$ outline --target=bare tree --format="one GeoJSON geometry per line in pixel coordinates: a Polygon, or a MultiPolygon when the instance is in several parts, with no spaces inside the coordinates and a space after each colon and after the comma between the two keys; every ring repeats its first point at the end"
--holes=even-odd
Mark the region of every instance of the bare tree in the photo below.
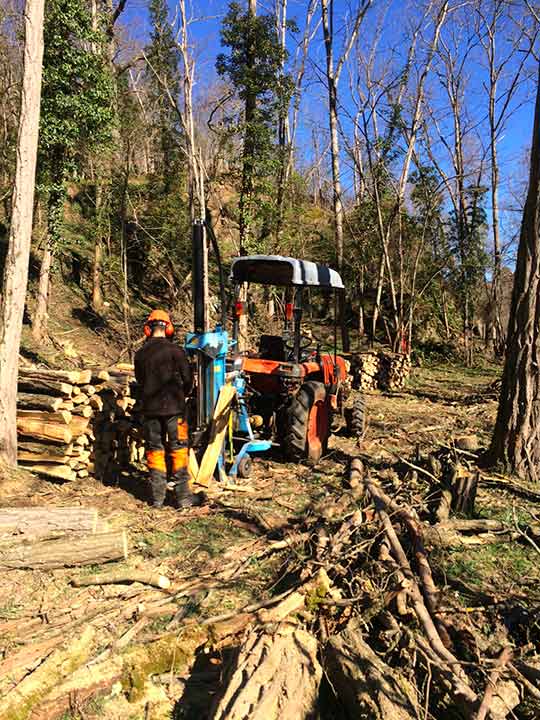
{"type": "Polygon", "coordinates": [[[523,216],[515,274],[503,376],[497,418],[489,454],[492,463],[501,462],[510,470],[535,482],[540,481],[540,407],[538,401],[540,394],[540,325],[538,321],[540,314],[540,72],[537,87],[530,165],[529,186],[523,216]]]}
{"type": "Polygon", "coordinates": [[[12,212],[8,250],[3,276],[2,293],[0,301],[0,461],[15,466],[17,457],[16,414],[17,379],[20,342],[27,282],[32,229],[33,209],[39,123],[43,49],[43,28],[44,0],[26,0],[24,15],[25,35],[23,81],[18,132],[16,173],[12,201],[12,212]]]}

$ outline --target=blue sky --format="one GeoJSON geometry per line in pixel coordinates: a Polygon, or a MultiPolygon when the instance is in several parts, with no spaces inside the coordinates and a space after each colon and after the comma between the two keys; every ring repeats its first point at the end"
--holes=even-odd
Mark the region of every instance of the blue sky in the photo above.
{"type": "MultiPolygon", "coordinates": [[[[502,175],[501,180],[501,204],[504,210],[502,219],[505,241],[509,242],[519,223],[519,204],[513,196],[522,193],[527,174],[526,162],[532,129],[534,75],[529,83],[525,83],[516,96],[516,109],[509,120],[499,145],[502,175]]],[[[191,6],[192,22],[190,29],[197,60],[198,89],[201,93],[217,78],[214,67],[216,55],[221,51],[219,33],[221,21],[229,4],[224,0],[195,0],[191,6]]],[[[317,78],[319,71],[324,68],[324,50],[320,29],[311,46],[298,138],[300,162],[308,163],[311,156],[312,126],[319,126],[323,133],[326,126],[325,103],[326,91],[324,86],[317,78]]],[[[407,33],[414,16],[414,2],[394,0],[385,16],[384,29],[379,51],[381,65],[388,62],[387,58],[393,56],[397,62],[405,57],[408,46],[407,33]]],[[[485,116],[485,92],[483,86],[487,76],[485,69],[480,63],[481,54],[478,48],[463,71],[468,74],[468,101],[470,115],[481,124],[485,116]]],[[[129,33],[143,43],[148,34],[149,24],[145,0],[127,0],[127,5],[121,21],[129,27],[129,33]]],[[[369,47],[375,31],[378,14],[383,4],[375,1],[361,32],[361,40],[365,47],[369,47]]],[[[343,127],[348,134],[352,128],[345,117],[354,111],[349,98],[347,71],[344,70],[340,86],[343,109],[343,127]]],[[[304,22],[307,0],[288,0],[288,17],[296,19],[300,28],[299,41],[304,22]]],[[[339,33],[353,0],[335,0],[334,6],[336,29],[339,33]]],[[[344,165],[344,188],[350,190],[352,183],[352,174],[344,165]]],[[[440,89],[437,84],[437,78],[433,75],[428,86],[436,99],[440,89]]],[[[258,1],[259,12],[273,11],[273,3],[258,1]]],[[[294,52],[296,40],[292,35],[289,39],[290,52],[294,52]]],[[[174,2],[170,0],[171,17],[174,13],[174,2]]],[[[441,121],[444,126],[444,111],[441,110],[441,121]]],[[[530,71],[534,73],[534,63],[530,63],[530,71]]]]}

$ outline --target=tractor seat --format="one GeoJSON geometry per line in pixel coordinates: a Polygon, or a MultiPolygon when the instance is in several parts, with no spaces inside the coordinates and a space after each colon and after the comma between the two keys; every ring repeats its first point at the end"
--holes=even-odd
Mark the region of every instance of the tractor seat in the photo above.
{"type": "Polygon", "coordinates": [[[281,336],[264,334],[260,336],[259,342],[258,357],[267,360],[286,361],[286,352],[284,340],[281,336]]]}

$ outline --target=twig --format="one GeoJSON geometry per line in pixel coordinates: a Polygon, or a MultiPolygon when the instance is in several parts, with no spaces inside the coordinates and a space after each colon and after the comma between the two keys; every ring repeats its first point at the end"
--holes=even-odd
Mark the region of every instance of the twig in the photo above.
{"type": "Polygon", "coordinates": [[[505,646],[497,659],[494,667],[490,674],[483,698],[477,713],[477,720],[485,720],[490,709],[491,702],[493,697],[498,679],[501,672],[504,667],[511,659],[513,655],[511,648],[505,646]]]}

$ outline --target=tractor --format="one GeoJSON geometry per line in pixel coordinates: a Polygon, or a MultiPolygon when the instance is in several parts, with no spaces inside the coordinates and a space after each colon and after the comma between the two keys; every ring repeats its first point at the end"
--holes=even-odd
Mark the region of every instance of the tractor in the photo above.
{"type": "Polygon", "coordinates": [[[314,339],[311,329],[303,331],[304,305],[308,288],[333,293],[335,302],[344,289],[340,275],[336,271],[310,261],[278,256],[253,255],[236,258],[231,267],[230,282],[234,289],[232,336],[234,348],[237,343],[241,316],[247,311],[250,286],[257,284],[283,288],[285,297],[283,330],[281,334],[260,334],[257,351],[240,356],[242,371],[246,377],[250,413],[259,425],[260,434],[280,444],[287,459],[296,462],[306,460],[315,465],[326,451],[334,415],[345,415],[351,432],[359,434],[363,433],[364,413],[363,396],[357,395],[351,408],[345,407],[350,391],[347,361],[337,353],[337,331],[334,310],[333,352],[321,352],[321,342],[314,339]],[[248,300],[241,300],[242,288],[248,286],[248,300]]]}
{"type": "Polygon", "coordinates": [[[191,441],[194,448],[205,448],[218,437],[220,445],[217,462],[221,476],[226,471],[229,476],[249,477],[251,469],[251,455],[279,446],[289,461],[316,464],[326,450],[333,425],[338,417],[344,419],[351,434],[361,436],[364,430],[364,400],[361,394],[352,394],[347,361],[337,353],[337,295],[344,292],[343,280],[336,271],[310,261],[271,255],[240,256],[233,260],[229,280],[229,303],[225,298],[225,286],[217,242],[210,228],[201,220],[193,227],[193,270],[194,332],[187,335],[186,349],[193,357],[196,366],[197,386],[191,441]],[[250,293],[254,285],[271,286],[281,289],[283,300],[283,326],[280,334],[260,334],[256,349],[239,351],[239,334],[242,316],[250,314],[250,293]],[[303,319],[307,293],[316,289],[332,295],[334,302],[333,350],[324,352],[303,319]],[[213,330],[209,330],[206,297],[208,266],[207,234],[211,237],[220,272],[222,320],[213,330]],[[220,407],[220,395],[226,386],[234,388],[235,399],[228,417],[228,435],[218,435],[217,427],[225,416],[220,407]],[[232,309],[232,329],[229,335],[226,308],[232,309]]]}

